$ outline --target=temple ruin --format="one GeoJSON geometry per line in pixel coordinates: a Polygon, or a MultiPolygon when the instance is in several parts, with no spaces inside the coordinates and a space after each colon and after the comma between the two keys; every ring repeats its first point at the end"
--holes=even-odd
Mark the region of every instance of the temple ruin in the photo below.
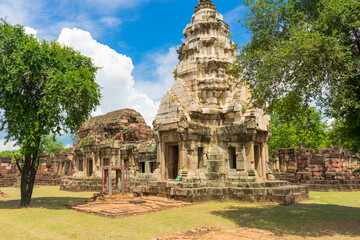
{"type": "Polygon", "coordinates": [[[153,179],[153,173],[157,167],[156,152],[156,145],[151,127],[147,126],[145,120],[139,113],[134,110],[128,109],[123,109],[92,118],[85,122],[78,132],[79,140],[74,146],[74,157],[75,173],[72,177],[62,181],[61,186],[61,190],[76,191],[100,191],[102,187],[103,168],[108,167],[116,167],[126,172],[128,178],[128,182],[134,182],[135,178],[140,179],[153,179]]]}
{"type": "Polygon", "coordinates": [[[269,168],[268,143],[270,136],[270,117],[264,113],[264,109],[254,106],[250,102],[250,93],[247,85],[237,85],[231,82],[226,72],[235,59],[237,52],[235,44],[229,40],[230,30],[211,0],[200,0],[191,21],[184,30],[185,43],[178,49],[179,61],[174,70],[174,84],[162,100],[153,125],[154,129],[149,128],[139,113],[130,109],[123,109],[90,119],[79,129],[79,140],[74,147],[75,175],[61,182],[61,189],[71,191],[100,190],[105,181],[111,194],[113,185],[117,185],[116,191],[124,188],[124,184],[117,184],[125,181],[124,171],[126,171],[126,186],[136,195],[155,195],[190,201],[232,198],[239,200],[254,201],[275,201],[285,203],[293,203],[308,197],[308,188],[303,186],[291,186],[285,181],[276,181],[269,168]],[[115,168],[116,176],[107,175],[115,168]],[[104,179],[103,173],[112,180],[104,179]]]}
{"type": "MultiPolygon", "coordinates": [[[[62,150],[57,150],[53,156],[47,155],[42,155],[40,158],[40,164],[38,168],[35,180],[35,185],[50,186],[58,186],[63,178],[67,176],[71,176],[73,174],[72,149],[62,153],[62,150]]],[[[0,187],[12,187],[20,185],[20,179],[19,172],[15,163],[13,162],[11,157],[0,157],[0,187]]]]}
{"type": "Polygon", "coordinates": [[[350,151],[339,147],[331,148],[322,148],[313,150],[300,147],[301,148],[277,149],[270,159],[270,164],[276,178],[281,180],[285,180],[295,184],[306,184],[311,190],[320,191],[328,191],[332,190],[341,191],[347,191],[360,190],[360,177],[356,176],[353,172],[357,167],[358,156],[351,156],[350,151]]]}

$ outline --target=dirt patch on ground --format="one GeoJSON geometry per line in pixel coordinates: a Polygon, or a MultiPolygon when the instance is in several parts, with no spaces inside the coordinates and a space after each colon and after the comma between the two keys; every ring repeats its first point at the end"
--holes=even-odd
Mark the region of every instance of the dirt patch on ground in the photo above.
{"type": "Polygon", "coordinates": [[[68,207],[77,211],[100,216],[104,217],[115,218],[125,217],[130,216],[144,214],[175,208],[191,205],[190,203],[182,202],[160,197],[151,196],[147,197],[137,198],[130,197],[129,195],[115,195],[111,198],[107,197],[101,197],[91,201],[84,203],[76,203],[64,204],[68,207]]]}
{"type": "Polygon", "coordinates": [[[211,240],[237,240],[264,239],[268,240],[271,239],[275,239],[274,234],[268,231],[248,228],[227,229],[215,227],[203,227],[199,228],[185,232],[159,237],[152,240],[198,240],[202,239],[211,240]]]}
{"type": "Polygon", "coordinates": [[[8,196],[8,194],[4,193],[0,190],[0,198],[7,198],[8,196]]]}

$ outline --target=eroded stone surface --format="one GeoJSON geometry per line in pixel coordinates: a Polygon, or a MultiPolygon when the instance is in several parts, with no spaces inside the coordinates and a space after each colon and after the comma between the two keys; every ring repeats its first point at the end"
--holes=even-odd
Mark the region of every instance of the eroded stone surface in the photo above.
{"type": "Polygon", "coordinates": [[[268,231],[248,228],[229,229],[214,227],[202,227],[185,232],[176,234],[173,234],[161,237],[158,237],[152,240],[198,240],[202,239],[211,240],[235,240],[266,239],[275,239],[273,233],[268,231]]]}
{"type": "Polygon", "coordinates": [[[271,166],[276,173],[275,175],[278,179],[285,180],[295,184],[307,184],[311,190],[322,191],[336,190],[337,191],[347,191],[360,190],[360,178],[353,173],[353,169],[356,169],[358,160],[357,156],[352,156],[348,150],[337,147],[333,148],[323,148],[314,150],[301,148],[283,149],[277,149],[275,153],[271,158],[271,166]]]}
{"type": "Polygon", "coordinates": [[[123,109],[92,118],[85,122],[78,132],[79,140],[74,146],[74,164],[75,172],[71,178],[66,179],[61,182],[61,190],[74,191],[97,191],[101,190],[102,180],[102,169],[107,166],[121,167],[124,172],[124,178],[126,178],[129,184],[135,181],[135,178],[141,181],[142,179],[153,180],[156,175],[154,172],[157,167],[156,159],[157,147],[154,141],[152,128],[147,126],[145,121],[141,114],[131,109],[123,109]]]}
{"type": "Polygon", "coordinates": [[[114,195],[112,198],[106,197],[105,198],[101,197],[87,203],[67,204],[67,206],[77,211],[96,215],[106,217],[113,218],[117,218],[143,214],[175,208],[187,206],[192,204],[179,201],[171,200],[166,198],[151,196],[140,198],[134,198],[128,195],[114,195]]]}

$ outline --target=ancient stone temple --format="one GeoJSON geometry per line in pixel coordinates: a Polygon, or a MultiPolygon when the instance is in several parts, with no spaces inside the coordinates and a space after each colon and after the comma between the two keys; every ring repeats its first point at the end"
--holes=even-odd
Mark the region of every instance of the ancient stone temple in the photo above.
{"type": "MultiPolygon", "coordinates": [[[[153,123],[154,130],[147,126],[140,114],[133,110],[125,109],[89,119],[79,131],[79,140],[74,147],[75,173],[72,178],[62,181],[60,189],[73,191],[90,190],[101,190],[103,172],[113,169],[121,171],[127,170],[126,179],[130,190],[136,195],[160,195],[188,201],[199,201],[230,198],[249,201],[275,201],[283,203],[293,203],[308,197],[308,189],[303,186],[291,186],[285,181],[275,181],[269,168],[268,143],[270,136],[270,117],[264,113],[264,109],[253,106],[250,102],[250,92],[246,85],[232,84],[226,72],[234,61],[237,53],[234,43],[229,40],[230,30],[211,0],[200,0],[191,21],[184,30],[185,42],[178,50],[179,61],[174,70],[174,84],[161,101],[156,117],[153,123]]],[[[108,183],[110,189],[114,179],[108,183]]],[[[116,175],[116,187],[119,179],[116,175]]]]}
{"type": "Polygon", "coordinates": [[[156,168],[156,145],[153,139],[153,134],[151,127],[147,126],[144,119],[139,113],[134,110],[128,109],[123,109],[92,118],[85,122],[78,132],[79,140],[74,146],[74,158],[75,172],[73,176],[61,182],[61,189],[72,191],[101,190],[102,182],[102,174],[103,168],[111,166],[126,169],[128,177],[128,182],[134,182],[134,178],[143,179],[152,179],[153,173],[156,168]]]}
{"type": "Polygon", "coordinates": [[[134,187],[134,192],[149,194],[167,192],[168,196],[191,201],[230,197],[238,199],[250,199],[283,201],[286,197],[294,201],[307,196],[307,188],[293,188],[285,182],[271,182],[272,177],[268,164],[268,142],[270,135],[270,117],[264,113],[264,109],[252,105],[249,100],[251,96],[249,90],[246,85],[237,85],[230,82],[226,71],[234,61],[237,53],[234,43],[229,40],[230,30],[211,0],[200,0],[195,9],[195,13],[184,31],[185,43],[178,49],[179,61],[174,70],[175,81],[171,89],[163,98],[153,124],[156,141],[158,145],[157,154],[158,170],[157,182],[148,182],[147,186],[134,187]]]}
{"type": "Polygon", "coordinates": [[[180,60],[174,71],[175,82],[170,90],[163,99],[154,122],[154,129],[159,146],[158,153],[158,159],[161,167],[161,180],[175,179],[178,175],[186,179],[204,179],[216,186],[225,186],[226,181],[232,178],[254,181],[258,179],[267,180],[268,145],[270,116],[264,114],[263,109],[252,106],[249,102],[250,93],[246,86],[237,86],[228,81],[227,69],[233,62],[237,53],[234,43],[229,40],[230,31],[229,26],[223,20],[223,16],[217,12],[214,4],[209,1],[200,1],[191,22],[184,30],[185,42],[178,51],[180,60]]]}
{"type": "Polygon", "coordinates": [[[285,180],[295,184],[307,184],[311,190],[322,191],[336,190],[337,191],[345,191],[360,190],[360,178],[357,178],[353,171],[354,166],[352,162],[357,162],[356,156],[351,156],[350,151],[339,147],[335,147],[333,148],[307,149],[303,148],[277,149],[270,159],[270,164],[276,178],[281,180],[285,180]]]}

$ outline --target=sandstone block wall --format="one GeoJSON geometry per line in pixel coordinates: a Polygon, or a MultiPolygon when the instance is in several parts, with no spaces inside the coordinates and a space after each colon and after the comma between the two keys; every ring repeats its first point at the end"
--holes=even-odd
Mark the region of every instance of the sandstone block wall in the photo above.
{"type": "Polygon", "coordinates": [[[336,146],[335,148],[323,148],[314,150],[301,148],[285,149],[277,149],[275,153],[271,158],[270,162],[271,168],[274,170],[276,178],[298,184],[308,184],[312,190],[331,190],[348,191],[360,189],[360,180],[353,172],[354,165],[352,157],[349,151],[336,146]]]}

